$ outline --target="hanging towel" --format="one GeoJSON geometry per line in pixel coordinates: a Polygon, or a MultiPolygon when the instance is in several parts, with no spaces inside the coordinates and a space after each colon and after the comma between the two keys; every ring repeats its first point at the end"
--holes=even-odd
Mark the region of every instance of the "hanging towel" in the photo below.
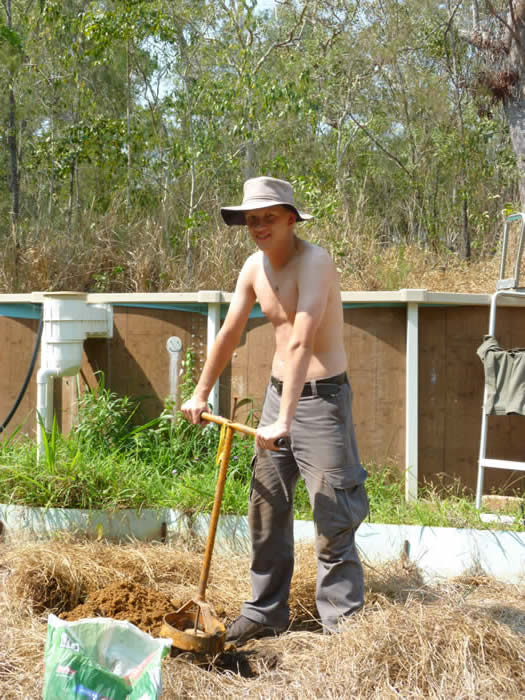
{"type": "Polygon", "coordinates": [[[502,349],[494,336],[487,335],[478,349],[477,353],[484,365],[487,394],[484,409],[486,415],[493,414],[499,415],[516,414],[525,415],[525,349],[519,348],[508,350],[502,349]]]}

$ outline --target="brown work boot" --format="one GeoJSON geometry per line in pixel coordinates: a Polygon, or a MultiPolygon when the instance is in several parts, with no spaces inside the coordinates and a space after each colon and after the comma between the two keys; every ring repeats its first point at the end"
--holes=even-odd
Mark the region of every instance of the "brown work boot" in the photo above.
{"type": "Polygon", "coordinates": [[[267,636],[276,636],[284,632],[286,628],[279,629],[259,622],[254,621],[240,614],[228,627],[226,633],[226,642],[232,643],[237,646],[241,646],[251,639],[255,639],[267,636]]]}

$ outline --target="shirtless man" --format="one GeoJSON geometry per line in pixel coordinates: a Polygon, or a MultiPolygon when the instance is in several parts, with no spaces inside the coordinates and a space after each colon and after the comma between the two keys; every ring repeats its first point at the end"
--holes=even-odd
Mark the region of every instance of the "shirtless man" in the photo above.
{"type": "Polygon", "coordinates": [[[243,205],[221,208],[221,213],[227,225],[246,225],[258,250],[247,259],[240,273],[225,321],[209,354],[192,398],[182,406],[183,415],[193,423],[199,423],[211,390],[237,346],[254,303],[258,301],[275,332],[275,352],[257,437],[249,509],[252,550],[251,576],[253,600],[243,604],[240,616],[228,628],[226,640],[241,645],[248,639],[283,632],[289,624],[288,598],[293,569],[293,496],[299,475],[304,479],[312,507],[316,534],[317,574],[316,604],[325,631],[335,631],[339,622],[363,606],[363,571],[354,543],[355,531],[369,510],[364,484],[367,474],[360,464],[351,413],[351,390],[346,373],[346,357],[343,340],[343,316],[338,277],[333,261],[325,250],[295,236],[295,223],[313,218],[297,209],[290,183],[263,176],[245,181],[243,205]],[[286,448],[276,449],[275,440],[287,438],[286,448]]]}

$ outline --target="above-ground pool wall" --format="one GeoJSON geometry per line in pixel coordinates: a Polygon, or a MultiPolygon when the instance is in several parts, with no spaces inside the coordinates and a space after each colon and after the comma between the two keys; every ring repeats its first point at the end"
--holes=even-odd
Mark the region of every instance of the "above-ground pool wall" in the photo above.
{"type": "MultiPolygon", "coordinates": [[[[80,375],[54,380],[53,403],[59,427],[67,433],[76,418],[76,401],[78,388],[95,387],[98,381],[96,373],[103,372],[105,385],[121,396],[143,397],[141,418],[148,419],[159,415],[169,394],[169,355],[166,348],[168,338],[175,335],[182,340],[183,352],[191,347],[195,350],[196,372],[200,370],[206,349],[206,333],[207,319],[204,311],[192,313],[175,309],[163,309],[118,305],[114,305],[114,320],[113,339],[88,338],[84,343],[83,361],[80,375]]],[[[29,367],[39,320],[0,315],[0,417],[0,422],[4,421],[15,401],[29,367]]],[[[23,432],[34,436],[36,425],[36,373],[41,364],[39,355],[27,391],[4,434],[11,435],[20,425],[23,432]]]]}
{"type": "MultiPolygon", "coordinates": [[[[0,315],[0,424],[3,424],[15,403],[26,377],[31,361],[39,323],[38,318],[33,317],[39,313],[38,309],[31,314],[33,318],[19,316],[10,317],[0,315]]],[[[40,365],[37,357],[34,373],[31,380],[16,412],[13,416],[4,434],[9,435],[19,426],[23,424],[22,430],[27,433],[34,434],[35,426],[35,413],[37,389],[36,380],[36,373],[40,365]]]]}
{"type": "MultiPolygon", "coordinates": [[[[489,310],[487,295],[458,295],[470,299],[460,304],[419,304],[418,483],[443,475],[460,478],[462,485],[475,489],[483,391],[483,367],[475,352],[487,331],[489,310]],[[485,297],[474,306],[469,297],[485,297]]],[[[142,419],[158,416],[169,393],[169,356],[165,343],[170,336],[179,336],[184,350],[194,349],[197,375],[206,353],[208,328],[206,303],[176,304],[166,301],[167,295],[130,295],[115,301],[111,295],[89,295],[88,301],[114,303],[114,338],[86,340],[81,376],[55,380],[54,402],[59,424],[65,432],[72,426],[76,413],[77,384],[95,386],[97,370],[104,371],[106,385],[120,395],[144,396],[142,419]]],[[[395,301],[360,301],[375,295],[351,293],[352,303],[345,302],[345,339],[354,398],[353,412],[362,460],[368,463],[396,465],[401,476],[405,467],[407,304],[400,301],[401,293],[384,293],[395,301]]],[[[220,412],[229,416],[235,399],[251,399],[253,403],[240,409],[238,419],[245,419],[249,410],[260,411],[271,366],[274,344],[270,325],[257,314],[250,319],[240,343],[220,380],[220,412]]],[[[6,418],[21,387],[31,359],[38,323],[36,305],[27,300],[28,317],[8,315],[0,295],[0,338],[0,423],[6,418]]],[[[524,460],[524,416],[489,418],[488,457],[524,460]]],[[[503,347],[525,346],[525,308],[498,308],[497,336],[503,347]]],[[[5,434],[9,435],[22,423],[22,431],[34,435],[38,360],[25,396],[5,434]]],[[[510,473],[502,470],[485,470],[485,492],[501,489],[509,480],[510,473]]],[[[222,303],[223,316],[228,303],[222,303]]]]}
{"type": "Polygon", "coordinates": [[[206,351],[206,316],[201,312],[188,312],[176,309],[154,308],[114,305],[114,334],[111,340],[88,339],[85,343],[86,372],[100,370],[104,372],[106,385],[121,396],[142,397],[140,419],[147,420],[157,417],[163,409],[170,392],[169,379],[169,354],[166,347],[167,339],[176,335],[182,342],[181,360],[190,347],[194,352],[196,374],[200,371],[206,351]]]}
{"type": "MultiPolygon", "coordinates": [[[[174,309],[114,305],[113,339],[87,339],[84,344],[83,364],[80,376],[57,379],[54,383],[54,406],[59,427],[66,433],[75,421],[78,385],[94,387],[97,381],[95,372],[103,371],[106,386],[120,395],[144,397],[141,417],[146,420],[159,415],[169,394],[169,357],[166,347],[166,340],[175,334],[182,340],[183,352],[191,348],[194,352],[196,375],[200,372],[206,351],[207,319],[203,312],[187,312],[174,309]]],[[[387,462],[398,465],[402,472],[404,461],[405,388],[405,336],[406,312],[404,306],[345,309],[345,338],[353,396],[353,414],[362,459],[381,465],[387,462]]],[[[239,420],[245,420],[252,409],[259,416],[271,367],[274,343],[271,327],[263,318],[256,317],[249,320],[238,347],[220,379],[220,406],[223,415],[230,416],[235,400],[251,399],[237,413],[239,420]]],[[[6,340],[0,348],[0,362],[4,370],[1,381],[0,420],[4,419],[13,404],[30,362],[38,321],[0,316],[0,335],[6,340]]],[[[35,434],[36,372],[41,363],[38,358],[33,377],[22,402],[5,433],[10,434],[23,421],[22,432],[35,434]]]]}
{"type": "Polygon", "coordinates": [[[246,399],[250,400],[240,407],[235,416],[237,420],[242,421],[249,420],[251,412],[255,413],[255,418],[259,418],[266,388],[271,371],[271,367],[275,344],[270,324],[263,318],[256,317],[249,319],[244,332],[230,362],[222,373],[219,386],[219,394],[221,410],[224,415],[230,417],[237,398],[237,404],[246,399]]]}
{"type": "MultiPolygon", "coordinates": [[[[445,484],[458,477],[463,485],[474,491],[476,484],[484,384],[484,371],[482,363],[476,352],[488,330],[489,309],[485,306],[420,306],[419,311],[419,484],[424,480],[436,480],[436,474],[446,474],[445,484]]],[[[488,422],[487,457],[519,461],[525,461],[525,416],[490,416],[488,422]]],[[[502,348],[525,347],[525,308],[498,307],[496,319],[496,336],[502,348]]],[[[525,478],[517,472],[497,469],[486,469],[484,479],[484,492],[503,491],[505,486],[525,489],[525,478]]]]}
{"type": "Polygon", "coordinates": [[[345,330],[345,344],[347,353],[349,375],[353,392],[353,416],[361,459],[379,465],[397,466],[401,475],[404,468],[405,452],[405,363],[406,341],[406,308],[402,306],[383,307],[377,306],[371,314],[370,308],[348,308],[344,310],[345,330]]]}

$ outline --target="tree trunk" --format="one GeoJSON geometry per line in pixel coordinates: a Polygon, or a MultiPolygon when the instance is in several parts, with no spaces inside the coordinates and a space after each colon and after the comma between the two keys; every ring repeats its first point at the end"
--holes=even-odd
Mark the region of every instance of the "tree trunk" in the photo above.
{"type": "Polygon", "coordinates": [[[131,167],[132,163],[131,144],[131,112],[132,108],[131,101],[131,78],[130,55],[130,41],[128,37],[126,44],[126,67],[127,81],[126,85],[127,137],[127,160],[126,183],[126,211],[128,218],[130,213],[131,191],[131,167]]]}
{"type": "MultiPolygon", "coordinates": [[[[468,182],[467,166],[465,126],[463,112],[463,93],[461,87],[462,81],[458,64],[454,31],[449,31],[450,59],[450,67],[452,78],[454,93],[454,100],[456,108],[457,121],[460,138],[460,148],[458,153],[459,163],[459,172],[462,195],[461,217],[462,221],[462,238],[461,253],[464,259],[470,259],[471,255],[471,247],[470,232],[468,212],[468,182]]],[[[474,1],[474,22],[480,21],[477,18],[477,3],[474,1]]],[[[452,10],[449,2],[449,14],[452,10]]]]}
{"type": "Polygon", "coordinates": [[[462,212],[463,244],[463,257],[468,260],[471,256],[471,247],[470,232],[468,212],[468,202],[467,197],[465,192],[463,193],[462,212]]]}
{"type": "Polygon", "coordinates": [[[477,50],[484,58],[491,70],[484,70],[483,76],[486,86],[492,93],[495,100],[502,101],[509,126],[509,132],[517,164],[521,209],[525,210],[525,2],[508,2],[508,10],[505,15],[487,1],[486,5],[488,16],[492,21],[492,29],[488,31],[480,31],[480,21],[478,0],[472,0],[473,31],[460,30],[459,35],[477,50]]]}
{"type": "Polygon", "coordinates": [[[250,138],[246,145],[244,167],[244,179],[246,180],[255,177],[255,146],[253,138],[250,138]]]}
{"type": "MultiPolygon", "coordinates": [[[[7,136],[9,160],[9,177],[8,182],[11,195],[11,223],[16,239],[16,226],[18,221],[20,200],[19,181],[19,173],[17,143],[16,101],[14,86],[15,77],[14,73],[10,70],[9,79],[9,96],[8,119],[8,132],[7,136]]],[[[11,0],[7,0],[5,7],[7,18],[7,26],[10,31],[12,28],[12,21],[11,0]]]]}
{"type": "Polygon", "coordinates": [[[523,97],[522,90],[520,90],[520,97],[514,100],[507,99],[504,103],[504,108],[509,126],[509,131],[513,148],[515,154],[518,173],[518,179],[520,198],[522,210],[525,208],[525,98],[523,97]]]}
{"type": "Polygon", "coordinates": [[[12,224],[15,228],[18,221],[20,206],[19,173],[18,162],[17,139],[16,106],[16,100],[13,86],[11,85],[9,89],[9,105],[8,128],[9,176],[9,186],[11,193],[11,214],[12,224]]]}
{"type": "Polygon", "coordinates": [[[72,163],[70,172],[69,193],[68,209],[67,220],[67,229],[69,235],[71,232],[72,220],[73,216],[74,196],[74,187],[76,171],[76,158],[72,163]]]}

